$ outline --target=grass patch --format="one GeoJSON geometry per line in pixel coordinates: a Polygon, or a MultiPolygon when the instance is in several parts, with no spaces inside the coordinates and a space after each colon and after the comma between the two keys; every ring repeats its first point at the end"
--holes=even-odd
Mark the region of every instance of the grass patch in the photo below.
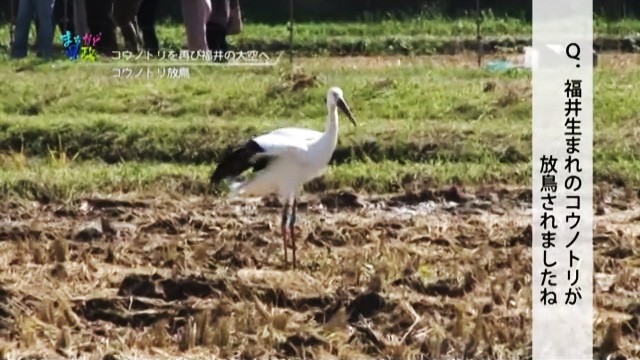
{"type": "MultiPolygon", "coordinates": [[[[0,160],[4,170],[0,175],[0,194],[47,201],[52,200],[68,200],[94,193],[164,192],[169,191],[194,195],[214,194],[208,184],[209,177],[214,165],[190,165],[166,163],[149,163],[131,162],[111,164],[94,161],[77,162],[60,160],[60,158],[42,159],[21,158],[15,155],[11,157],[5,156],[0,160]]],[[[364,193],[386,193],[402,191],[419,183],[431,186],[440,186],[455,182],[495,183],[526,184],[530,178],[530,170],[525,162],[514,165],[496,164],[488,166],[481,163],[432,161],[428,162],[404,164],[394,161],[384,161],[375,163],[358,161],[345,165],[331,166],[323,177],[311,183],[306,187],[307,191],[316,192],[330,189],[351,188],[364,193]]]]}
{"type": "MultiPolygon", "coordinates": [[[[116,190],[185,186],[188,191],[202,192],[210,169],[229,148],[257,134],[281,126],[301,126],[322,130],[326,119],[325,92],[332,84],[342,87],[360,125],[356,128],[342,121],[339,145],[332,162],[336,170],[315,187],[319,189],[348,186],[364,191],[379,192],[396,191],[408,182],[480,184],[490,182],[529,183],[531,147],[531,101],[530,74],[524,71],[493,73],[475,67],[473,56],[436,56],[432,57],[318,58],[299,59],[293,72],[284,64],[269,68],[191,67],[190,79],[132,78],[113,78],[113,68],[132,66],[119,62],[83,65],[60,61],[41,63],[30,60],[0,63],[0,81],[7,85],[0,88],[0,153],[5,154],[3,163],[8,169],[1,179],[3,192],[25,194],[24,181],[41,184],[54,197],[66,197],[93,189],[116,190]],[[52,167],[50,158],[63,158],[72,163],[70,169],[52,167]],[[16,158],[28,159],[29,166],[15,168],[16,158]],[[187,185],[166,178],[188,179],[187,185]]],[[[637,172],[640,119],[636,104],[640,99],[640,90],[632,85],[640,81],[640,67],[635,56],[605,55],[595,73],[595,95],[594,180],[634,186],[640,185],[637,172]]]]}
{"type": "MultiPolygon", "coordinates": [[[[357,22],[304,22],[295,24],[294,50],[298,55],[307,56],[350,55],[449,54],[477,50],[476,33],[476,19],[472,17],[463,17],[451,19],[418,16],[410,18],[357,22]]],[[[486,16],[481,23],[481,33],[484,43],[485,52],[490,52],[516,49],[531,44],[531,23],[522,19],[486,16]]],[[[276,25],[253,23],[248,19],[242,33],[228,38],[233,49],[243,51],[263,51],[273,54],[289,50],[289,34],[286,24],[276,25]]],[[[603,51],[614,51],[637,52],[640,45],[636,35],[640,28],[640,20],[630,19],[612,21],[596,18],[594,22],[594,36],[596,47],[603,51]]],[[[160,48],[177,50],[185,48],[186,38],[184,25],[180,23],[162,22],[157,27],[160,48]]],[[[9,26],[5,26],[0,29],[0,44],[4,44],[8,48],[9,26]]],[[[31,31],[31,43],[35,42],[35,30],[31,31]]],[[[120,45],[125,43],[117,31],[120,45]]],[[[60,29],[56,29],[55,35],[57,40],[60,29]]]]}

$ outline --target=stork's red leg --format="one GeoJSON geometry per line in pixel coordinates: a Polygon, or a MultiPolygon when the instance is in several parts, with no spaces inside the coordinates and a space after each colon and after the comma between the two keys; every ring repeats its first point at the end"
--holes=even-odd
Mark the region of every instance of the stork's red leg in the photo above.
{"type": "Polygon", "coordinates": [[[290,221],[289,222],[289,230],[290,238],[292,245],[293,268],[296,269],[297,265],[296,255],[295,232],[296,211],[297,205],[297,198],[294,198],[292,204],[290,221]]]}
{"type": "Polygon", "coordinates": [[[287,252],[287,241],[286,237],[287,233],[287,224],[289,207],[289,203],[287,202],[284,206],[283,208],[281,222],[281,230],[283,242],[284,255],[284,259],[285,267],[289,266],[288,265],[287,252]]]}

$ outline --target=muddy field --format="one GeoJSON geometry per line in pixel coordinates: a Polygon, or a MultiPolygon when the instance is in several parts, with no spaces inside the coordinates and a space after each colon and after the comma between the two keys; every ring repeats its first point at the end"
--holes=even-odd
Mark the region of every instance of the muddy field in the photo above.
{"type": "MultiPolygon", "coordinates": [[[[100,359],[115,359],[139,356],[196,358],[201,355],[249,359],[272,356],[309,359],[416,358],[442,358],[451,355],[489,359],[530,357],[530,263],[531,259],[530,190],[524,189],[489,188],[470,190],[453,188],[382,197],[359,196],[351,193],[332,193],[305,196],[300,207],[298,225],[299,271],[283,269],[278,203],[269,200],[243,201],[163,195],[85,199],[69,205],[4,202],[0,209],[0,260],[3,269],[0,282],[0,326],[4,356],[39,355],[47,358],[85,356],[100,359]]],[[[637,251],[640,229],[637,190],[599,189],[594,199],[597,204],[595,243],[596,352],[620,354],[619,359],[640,358],[640,258],[637,251]]]]}

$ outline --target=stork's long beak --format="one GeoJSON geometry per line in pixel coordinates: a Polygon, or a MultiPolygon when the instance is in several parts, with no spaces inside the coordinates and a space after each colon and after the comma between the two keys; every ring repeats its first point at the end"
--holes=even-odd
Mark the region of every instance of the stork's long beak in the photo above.
{"type": "Polygon", "coordinates": [[[340,109],[340,110],[346,114],[349,119],[354,125],[355,126],[357,126],[357,124],[347,104],[344,100],[340,98],[340,99],[337,100],[337,105],[340,109]]]}

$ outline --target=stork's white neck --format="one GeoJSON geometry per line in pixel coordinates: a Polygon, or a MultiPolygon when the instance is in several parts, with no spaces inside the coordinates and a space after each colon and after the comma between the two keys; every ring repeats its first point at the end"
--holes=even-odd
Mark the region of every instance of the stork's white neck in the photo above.
{"type": "Polygon", "coordinates": [[[333,134],[337,135],[339,126],[338,125],[338,111],[337,106],[333,105],[328,105],[328,114],[325,132],[327,134],[333,134]]]}
{"type": "Polygon", "coordinates": [[[323,157],[323,162],[328,162],[331,156],[337,145],[338,131],[338,114],[337,107],[328,105],[328,113],[326,127],[324,132],[321,138],[318,142],[318,146],[322,149],[321,153],[326,154],[323,157]]]}

